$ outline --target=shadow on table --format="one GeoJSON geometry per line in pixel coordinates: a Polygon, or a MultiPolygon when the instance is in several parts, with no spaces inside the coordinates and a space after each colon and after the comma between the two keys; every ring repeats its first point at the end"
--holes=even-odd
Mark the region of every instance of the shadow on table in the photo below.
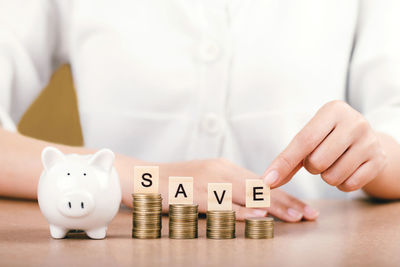
{"type": "MultiPolygon", "coordinates": [[[[28,225],[26,229],[7,229],[9,230],[1,229],[0,232],[0,242],[15,243],[37,244],[42,243],[48,243],[50,239],[56,241],[67,240],[65,241],[72,240],[89,240],[98,241],[88,237],[84,231],[78,230],[73,230],[69,231],[66,237],[62,239],[53,239],[50,235],[50,230],[37,229],[31,228],[30,230],[28,225]]],[[[132,238],[128,235],[124,234],[124,235],[107,234],[107,237],[104,239],[123,239],[121,238],[130,239],[132,238]]]]}

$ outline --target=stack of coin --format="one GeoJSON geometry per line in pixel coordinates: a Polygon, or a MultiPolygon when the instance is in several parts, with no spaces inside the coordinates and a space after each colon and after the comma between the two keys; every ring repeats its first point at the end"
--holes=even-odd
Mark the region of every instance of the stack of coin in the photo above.
{"type": "Polygon", "coordinates": [[[270,217],[261,217],[259,218],[251,218],[245,219],[245,236],[246,238],[257,239],[264,239],[273,238],[274,236],[274,219],[270,217]]]}
{"type": "Polygon", "coordinates": [[[140,193],[132,194],[133,198],[133,220],[132,237],[135,238],[145,239],[160,238],[161,236],[161,221],[162,201],[161,194],[140,193]]]}
{"type": "Polygon", "coordinates": [[[198,237],[198,205],[182,204],[170,204],[169,207],[169,237],[175,239],[192,239],[198,237]]]}
{"type": "Polygon", "coordinates": [[[235,211],[217,211],[207,211],[207,238],[216,239],[230,239],[235,238],[235,211]]]}

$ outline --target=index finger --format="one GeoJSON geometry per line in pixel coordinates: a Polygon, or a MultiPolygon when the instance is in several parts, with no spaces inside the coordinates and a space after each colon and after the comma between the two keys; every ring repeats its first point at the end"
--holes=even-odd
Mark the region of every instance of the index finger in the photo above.
{"type": "Polygon", "coordinates": [[[334,113],[327,111],[322,107],[316,114],[292,140],[289,144],[273,161],[264,173],[263,177],[266,184],[273,188],[278,187],[288,182],[295,173],[296,170],[303,160],[330,134],[335,127],[336,123],[334,117],[334,113]]]}

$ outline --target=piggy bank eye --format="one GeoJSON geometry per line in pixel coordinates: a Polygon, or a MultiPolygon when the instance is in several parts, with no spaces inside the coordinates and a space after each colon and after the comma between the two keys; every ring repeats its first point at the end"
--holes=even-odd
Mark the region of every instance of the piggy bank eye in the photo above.
{"type": "Polygon", "coordinates": [[[67,175],[69,176],[70,174],[68,171],[67,175]]]}
{"type": "Polygon", "coordinates": [[[84,176],[86,176],[86,173],[83,173],[84,176]]]}

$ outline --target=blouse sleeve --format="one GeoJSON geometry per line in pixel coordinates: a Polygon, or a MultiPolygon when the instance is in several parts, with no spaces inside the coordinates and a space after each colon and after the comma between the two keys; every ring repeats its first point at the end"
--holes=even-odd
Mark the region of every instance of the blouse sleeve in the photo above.
{"type": "Polygon", "coordinates": [[[348,100],[350,104],[362,113],[363,113],[375,130],[389,134],[393,137],[400,143],[400,30],[400,1],[396,0],[364,0],[360,2],[359,18],[353,53],[350,65],[348,85],[348,100]]]}
{"type": "Polygon", "coordinates": [[[66,61],[67,55],[65,37],[64,14],[68,13],[68,1],[36,0],[0,0],[0,125],[4,128],[12,131],[16,130],[16,124],[25,111],[46,84],[54,69],[61,63],[66,61]]]}

